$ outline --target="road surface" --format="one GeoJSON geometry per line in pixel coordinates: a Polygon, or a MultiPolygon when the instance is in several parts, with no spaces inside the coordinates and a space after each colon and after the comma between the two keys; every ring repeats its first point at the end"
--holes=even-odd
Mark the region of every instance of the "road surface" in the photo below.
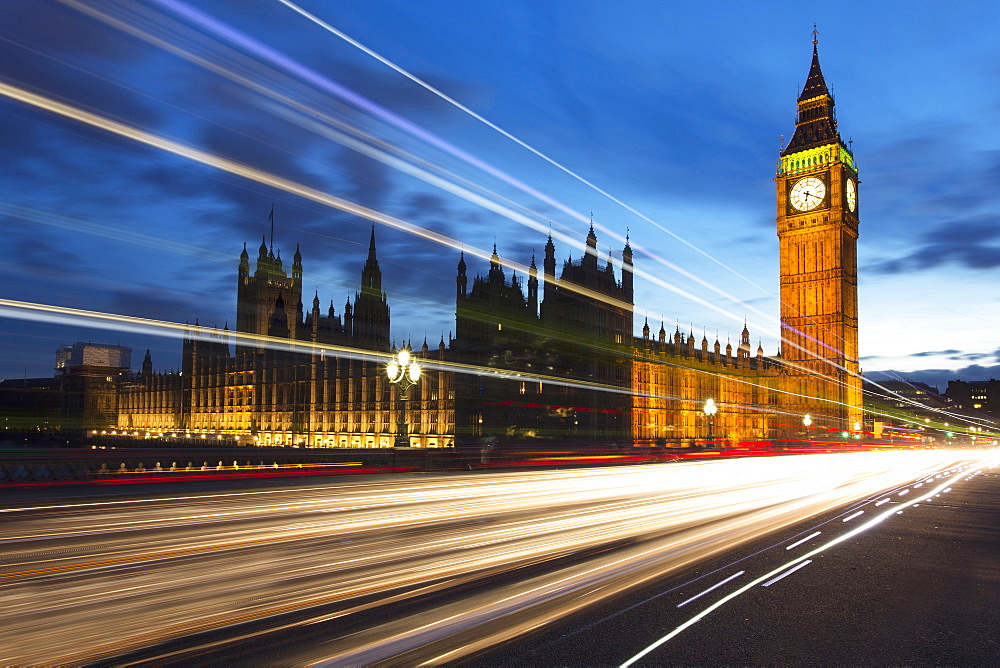
{"type": "MultiPolygon", "coordinates": [[[[190,665],[221,663],[354,665],[476,662],[547,634],[567,634],[566,623],[603,606],[618,606],[623,598],[757,544],[766,536],[783,536],[814,519],[835,516],[842,527],[857,527],[909,505],[893,496],[911,488],[910,501],[929,491],[958,487],[996,462],[944,451],[891,451],[546,471],[438,474],[219,490],[178,487],[117,498],[81,497],[61,500],[0,498],[0,662],[8,665],[144,661],[190,665]]],[[[816,562],[826,553],[814,551],[840,534],[822,528],[823,535],[806,539],[765,577],[774,577],[804,561],[816,562]]],[[[624,662],[650,645],[636,636],[610,662],[624,662]]],[[[761,573],[748,571],[715,590],[719,594],[757,581],[761,573]]],[[[668,634],[670,622],[658,619],[645,636],[668,634]]],[[[706,577],[681,595],[691,596],[715,583],[706,577]]],[[[689,604],[692,611],[713,600],[706,595],[689,604]]]]}

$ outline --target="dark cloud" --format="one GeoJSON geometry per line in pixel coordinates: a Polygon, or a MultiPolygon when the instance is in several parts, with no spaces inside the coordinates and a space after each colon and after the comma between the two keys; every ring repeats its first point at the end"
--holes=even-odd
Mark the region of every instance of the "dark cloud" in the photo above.
{"type": "Polygon", "coordinates": [[[190,199],[201,197],[216,191],[219,174],[217,170],[185,160],[165,156],[163,160],[133,174],[135,185],[149,187],[167,193],[176,198],[190,199]]]}
{"type": "Polygon", "coordinates": [[[947,126],[913,128],[910,132],[885,135],[898,139],[875,143],[857,156],[863,169],[862,212],[862,235],[872,247],[891,248],[895,257],[870,261],[864,269],[879,274],[897,274],[932,270],[945,265],[955,265],[978,270],[1000,267],[1000,189],[996,188],[1000,173],[1000,151],[981,150],[970,153],[959,138],[978,135],[979,130],[972,121],[954,120],[947,126]],[[963,155],[964,159],[956,161],[954,155],[963,155]]]}
{"type": "Polygon", "coordinates": [[[431,193],[422,192],[410,194],[403,199],[402,206],[402,214],[405,219],[415,222],[433,218],[446,218],[451,215],[446,201],[443,197],[431,193]]]}
{"type": "Polygon", "coordinates": [[[461,223],[466,223],[472,225],[477,225],[483,221],[483,215],[479,212],[472,209],[457,213],[455,217],[455,221],[461,223]]]}
{"type": "Polygon", "coordinates": [[[949,126],[935,127],[924,134],[912,134],[877,146],[858,155],[859,163],[865,169],[863,181],[878,187],[862,187],[865,205],[863,221],[873,211],[878,216],[890,210],[895,213],[895,219],[886,219],[892,230],[912,228],[912,222],[954,217],[956,211],[971,212],[990,209],[1000,203],[1000,195],[994,186],[1000,166],[1000,151],[983,150],[968,155],[957,143],[956,138],[976,133],[972,128],[953,123],[949,126]],[[950,158],[958,153],[968,157],[958,163],[950,158]]]}
{"type": "Polygon", "coordinates": [[[326,222],[341,213],[298,198],[288,193],[230,175],[218,175],[205,194],[215,205],[201,210],[192,210],[193,222],[212,231],[215,246],[226,251],[233,249],[238,256],[244,241],[254,257],[262,235],[270,240],[271,231],[270,214],[272,204],[274,204],[274,248],[294,251],[295,243],[305,243],[310,231],[323,227],[326,222]]]}
{"type": "Polygon", "coordinates": [[[347,182],[344,197],[352,201],[373,209],[380,209],[391,194],[391,186],[388,175],[388,168],[378,161],[349,149],[344,149],[339,156],[339,165],[347,182]]]}
{"type": "MultiPolygon", "coordinates": [[[[183,318],[185,313],[191,314],[189,319],[194,320],[196,308],[195,302],[190,295],[178,296],[174,293],[167,292],[156,288],[147,287],[143,289],[127,288],[109,292],[109,298],[112,311],[119,314],[166,321],[171,322],[183,318]]],[[[213,324],[209,322],[201,324],[213,324]]]]}
{"type": "Polygon", "coordinates": [[[956,264],[966,268],[979,270],[1000,267],[1000,244],[992,245],[988,242],[1000,238],[1000,215],[986,214],[975,218],[948,222],[934,227],[919,238],[916,249],[903,257],[872,263],[862,270],[878,274],[895,274],[932,269],[948,264],[956,264]]]}
{"type": "Polygon", "coordinates": [[[770,307],[774,302],[774,297],[770,296],[763,296],[754,298],[742,300],[738,304],[748,307],[759,308],[757,307],[765,308],[770,307]]]}
{"type": "Polygon", "coordinates": [[[173,209],[179,206],[176,196],[141,178],[147,169],[162,168],[166,157],[162,152],[75,124],[61,125],[50,117],[22,115],[22,109],[6,116],[3,133],[18,138],[13,141],[0,140],[0,161],[5,166],[0,172],[0,189],[5,191],[8,202],[58,215],[103,223],[115,219],[137,219],[136,209],[161,201],[170,200],[173,209]]]}
{"type": "MultiPolygon", "coordinates": [[[[147,99],[128,89],[127,85],[114,84],[100,69],[91,69],[86,63],[75,59],[72,55],[58,52],[54,55],[47,57],[34,50],[22,47],[18,36],[0,31],[0,74],[10,83],[27,88],[34,92],[142,127],[155,126],[162,117],[147,99]]],[[[51,53],[53,44],[45,44],[43,53],[51,53]]],[[[9,25],[5,16],[2,24],[9,25]]],[[[81,129],[82,134],[88,133],[81,129]]]]}
{"type": "Polygon", "coordinates": [[[7,260],[13,262],[15,272],[22,277],[30,276],[46,279],[70,279],[79,273],[86,264],[83,257],[66,248],[53,236],[42,235],[32,231],[30,226],[23,221],[10,218],[2,218],[0,223],[3,227],[7,240],[7,260]]]}
{"type": "MultiPolygon", "coordinates": [[[[260,234],[270,235],[269,215],[271,204],[275,203],[275,229],[286,233],[309,229],[326,219],[329,210],[321,205],[301,199],[282,190],[212,168],[171,164],[144,172],[142,179],[170,194],[204,202],[206,198],[211,204],[194,213],[195,222],[215,230],[215,243],[226,244],[250,241],[255,247],[260,234]]],[[[224,127],[217,125],[204,126],[199,144],[214,154],[319,190],[327,190],[327,177],[305,167],[299,156],[307,151],[313,139],[312,135],[298,128],[281,125],[269,127],[262,120],[259,124],[231,123],[224,127]]]]}
{"type": "MultiPolygon", "coordinates": [[[[948,381],[959,380],[967,381],[1000,378],[1000,349],[984,352],[963,352],[953,349],[938,351],[929,351],[908,355],[915,358],[942,357],[957,361],[972,362],[988,361],[993,364],[982,364],[974,363],[955,370],[949,369],[928,369],[908,372],[865,370],[866,378],[877,380],[886,376],[893,378],[902,377],[912,382],[917,381],[938,387],[942,391],[947,387],[948,381]]],[[[863,357],[861,361],[875,359],[879,357],[863,357]]]]}
{"type": "Polygon", "coordinates": [[[298,156],[313,140],[313,135],[294,126],[284,125],[277,126],[262,118],[250,120],[244,118],[237,122],[230,122],[223,125],[213,123],[204,125],[201,129],[198,145],[216,155],[310,186],[319,185],[314,175],[304,169],[300,164],[298,156]]]}
{"type": "Polygon", "coordinates": [[[24,169],[23,161],[26,157],[37,156],[42,140],[36,123],[28,121],[26,117],[26,109],[12,104],[0,103],[0,116],[3,120],[0,124],[0,160],[5,165],[24,169]]]}
{"type": "Polygon", "coordinates": [[[1000,355],[997,351],[993,352],[975,353],[958,353],[958,351],[953,351],[953,354],[948,358],[957,361],[971,361],[988,360],[1000,362],[1000,355]]]}
{"type": "Polygon", "coordinates": [[[928,243],[945,244],[977,244],[1000,238],[1000,216],[982,216],[975,219],[950,222],[928,232],[923,236],[928,243]]]}
{"type": "MultiPolygon", "coordinates": [[[[1000,363],[1000,350],[992,352],[964,352],[954,349],[946,349],[948,350],[926,351],[911,354],[907,357],[918,358],[945,358],[957,361],[961,361],[996,360],[1000,363]]],[[[862,356],[862,361],[877,359],[881,359],[882,356],[862,356]]]]}

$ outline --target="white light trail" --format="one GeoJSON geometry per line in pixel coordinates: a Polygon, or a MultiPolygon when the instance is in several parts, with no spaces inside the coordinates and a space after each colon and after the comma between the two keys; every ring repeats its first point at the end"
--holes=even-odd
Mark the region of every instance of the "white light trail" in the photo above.
{"type": "MultiPolygon", "coordinates": [[[[489,120],[410,72],[345,34],[333,26],[288,0],[277,1],[334,35],[358,49],[482,123],[618,205],[730,272],[773,299],[779,299],[752,280],[656,221],[650,218],[625,202],[489,120]]],[[[734,303],[742,305],[760,316],[773,320],[771,316],[713,286],[657,255],[649,253],[650,257],[726,297],[734,303]]],[[[566,207],[564,211],[583,223],[588,222],[587,216],[566,207]]],[[[620,241],[624,241],[620,234],[606,228],[601,228],[603,232],[610,234],[620,241]]]]}
{"type": "MultiPolygon", "coordinates": [[[[130,332],[147,335],[208,340],[216,333],[213,328],[57,306],[4,299],[0,298],[0,317],[130,332]]],[[[353,359],[389,363],[392,354],[331,344],[324,344],[230,331],[226,336],[230,343],[241,345],[263,344],[270,349],[306,354],[334,355],[346,359],[353,359]]],[[[486,375],[496,378],[538,381],[551,385],[603,391],[609,393],[632,394],[629,388],[518,371],[509,372],[493,367],[429,359],[422,362],[422,367],[428,370],[442,370],[465,374],[486,375]]]]}
{"type": "MultiPolygon", "coordinates": [[[[31,508],[7,508],[0,529],[6,560],[0,579],[0,664],[87,664],[198,632],[266,619],[288,629],[339,616],[373,615],[375,626],[302,649],[285,663],[333,662],[367,664],[407,655],[397,663],[449,662],[558,620],[585,606],[793,524],[927,474],[960,455],[939,451],[905,451],[519,473],[434,475],[309,486],[299,489],[171,495],[164,498],[33,503],[31,508]],[[391,604],[451,590],[464,590],[413,617],[401,616],[391,604]],[[465,587],[492,575],[503,575],[504,588],[465,587]],[[289,624],[283,615],[296,610],[304,621],[289,624]],[[156,610],[156,616],[134,614],[135,609],[156,610]]],[[[266,632],[267,624],[239,632],[248,638],[266,632]]]]}

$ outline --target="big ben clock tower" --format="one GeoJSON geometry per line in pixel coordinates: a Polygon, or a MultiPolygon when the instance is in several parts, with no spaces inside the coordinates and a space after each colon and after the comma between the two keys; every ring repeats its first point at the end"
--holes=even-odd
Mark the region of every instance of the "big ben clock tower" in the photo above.
{"type": "Polygon", "coordinates": [[[782,357],[787,364],[798,396],[790,399],[789,411],[801,415],[811,414],[815,427],[851,431],[862,418],[862,398],[858,359],[857,265],[856,248],[858,233],[858,172],[851,149],[840,138],[834,113],[834,101],[827,88],[820,67],[814,31],[812,62],[806,83],[799,97],[795,133],[781,153],[777,176],[777,233],[779,238],[782,357]]]}

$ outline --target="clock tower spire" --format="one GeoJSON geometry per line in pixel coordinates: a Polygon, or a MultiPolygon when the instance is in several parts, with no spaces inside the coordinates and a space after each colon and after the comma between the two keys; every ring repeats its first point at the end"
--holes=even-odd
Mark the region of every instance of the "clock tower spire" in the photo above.
{"type": "Polygon", "coordinates": [[[857,188],[858,174],[852,150],[841,140],[834,111],[834,102],[820,67],[815,29],[812,59],[806,83],[797,100],[798,113],[793,138],[781,152],[776,180],[777,186],[777,233],[779,238],[782,353],[797,386],[790,412],[811,415],[820,428],[852,431],[862,417],[862,400],[858,358],[857,270],[856,248],[858,232],[857,188]]]}

